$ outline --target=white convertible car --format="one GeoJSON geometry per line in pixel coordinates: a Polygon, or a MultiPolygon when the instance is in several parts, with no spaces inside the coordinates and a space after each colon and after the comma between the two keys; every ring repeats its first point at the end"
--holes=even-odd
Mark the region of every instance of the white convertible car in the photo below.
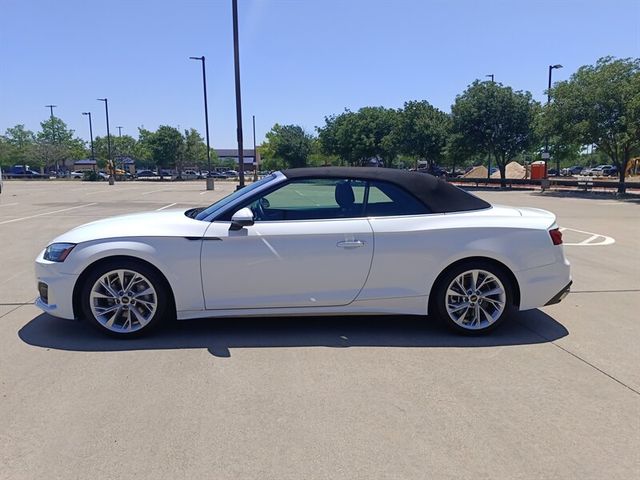
{"type": "Polygon", "coordinates": [[[569,291],[571,280],[569,263],[563,254],[562,237],[553,214],[538,209],[495,206],[428,174],[387,169],[330,167],[295,169],[274,173],[204,208],[143,213],[105,219],[77,227],[53,240],[35,260],[39,295],[36,304],[48,314],[68,319],[83,318],[110,335],[125,337],[146,333],[167,317],[182,319],[241,316],[408,314],[439,317],[456,330],[469,334],[491,331],[513,311],[530,309],[559,302],[569,291]]]}

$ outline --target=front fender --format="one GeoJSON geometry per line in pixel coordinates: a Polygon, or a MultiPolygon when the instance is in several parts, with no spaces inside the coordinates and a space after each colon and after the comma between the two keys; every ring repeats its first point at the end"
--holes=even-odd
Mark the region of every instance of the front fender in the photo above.
{"type": "Polygon", "coordinates": [[[200,263],[201,240],[189,240],[185,238],[173,237],[154,237],[146,239],[115,239],[81,243],[76,246],[65,262],[61,264],[60,272],[79,276],[89,267],[99,261],[107,258],[123,256],[140,259],[150,264],[159,270],[167,280],[174,296],[177,310],[200,310],[204,308],[200,263]]]}

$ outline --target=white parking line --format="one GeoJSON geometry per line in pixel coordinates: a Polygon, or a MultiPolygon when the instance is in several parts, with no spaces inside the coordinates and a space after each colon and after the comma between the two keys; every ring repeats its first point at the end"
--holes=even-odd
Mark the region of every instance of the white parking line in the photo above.
{"type": "Polygon", "coordinates": [[[47,212],[42,213],[25,217],[18,218],[4,221],[0,222],[0,225],[17,222],[30,219],[53,214],[65,212],[73,210],[90,206],[97,205],[97,202],[88,204],[72,207],[64,209],[47,212]]]}
{"type": "Polygon", "coordinates": [[[600,237],[600,235],[593,235],[588,238],[587,239],[580,242],[579,241],[580,245],[583,245],[591,243],[594,240],[600,237]]]}
{"type": "Polygon", "coordinates": [[[13,202],[15,203],[0,204],[0,208],[1,207],[13,206],[18,205],[18,202],[13,202]]]}
{"type": "Polygon", "coordinates": [[[602,246],[611,245],[615,243],[615,239],[608,236],[566,227],[564,227],[559,229],[562,231],[570,231],[588,235],[590,236],[586,239],[576,243],[570,243],[564,242],[563,245],[568,246],[602,246]]]}
{"type": "Polygon", "coordinates": [[[169,204],[157,209],[156,211],[160,211],[171,207],[176,205],[177,203],[178,202],[169,204]]]}
{"type": "Polygon", "coordinates": [[[209,192],[205,191],[207,190],[204,191],[199,193],[199,195],[203,195],[209,192]]]}
{"type": "Polygon", "coordinates": [[[155,190],[141,193],[141,195],[147,195],[160,192],[167,191],[166,189],[157,189],[159,190],[155,190]]]}

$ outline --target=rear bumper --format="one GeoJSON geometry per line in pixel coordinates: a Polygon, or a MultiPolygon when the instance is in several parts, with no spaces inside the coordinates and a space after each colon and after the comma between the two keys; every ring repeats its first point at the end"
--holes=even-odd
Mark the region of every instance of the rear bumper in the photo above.
{"type": "Polygon", "coordinates": [[[544,305],[546,306],[553,305],[558,303],[562,301],[570,292],[570,288],[572,284],[572,281],[571,281],[561,290],[550,300],[544,305]]]}
{"type": "Polygon", "coordinates": [[[559,297],[557,301],[559,301],[567,295],[562,293],[570,287],[572,280],[570,270],[570,265],[560,250],[557,261],[551,264],[514,273],[517,279],[520,289],[520,311],[527,310],[557,303],[552,301],[559,297]]]}

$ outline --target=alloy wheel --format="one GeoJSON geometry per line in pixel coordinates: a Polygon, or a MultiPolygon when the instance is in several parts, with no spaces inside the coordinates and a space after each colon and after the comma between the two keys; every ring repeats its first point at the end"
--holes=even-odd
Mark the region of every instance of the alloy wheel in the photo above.
{"type": "Polygon", "coordinates": [[[156,291],[151,281],[141,274],[135,271],[126,269],[119,269],[110,271],[100,276],[91,289],[89,299],[89,306],[94,317],[102,326],[113,332],[124,333],[129,333],[137,331],[145,327],[153,318],[158,307],[158,299],[156,291]]]}
{"type": "Polygon", "coordinates": [[[468,330],[480,330],[488,327],[497,321],[505,310],[506,302],[506,291],[504,285],[496,275],[488,271],[480,269],[474,269],[463,272],[453,279],[446,290],[445,305],[447,313],[451,320],[461,327],[468,330]]]}

